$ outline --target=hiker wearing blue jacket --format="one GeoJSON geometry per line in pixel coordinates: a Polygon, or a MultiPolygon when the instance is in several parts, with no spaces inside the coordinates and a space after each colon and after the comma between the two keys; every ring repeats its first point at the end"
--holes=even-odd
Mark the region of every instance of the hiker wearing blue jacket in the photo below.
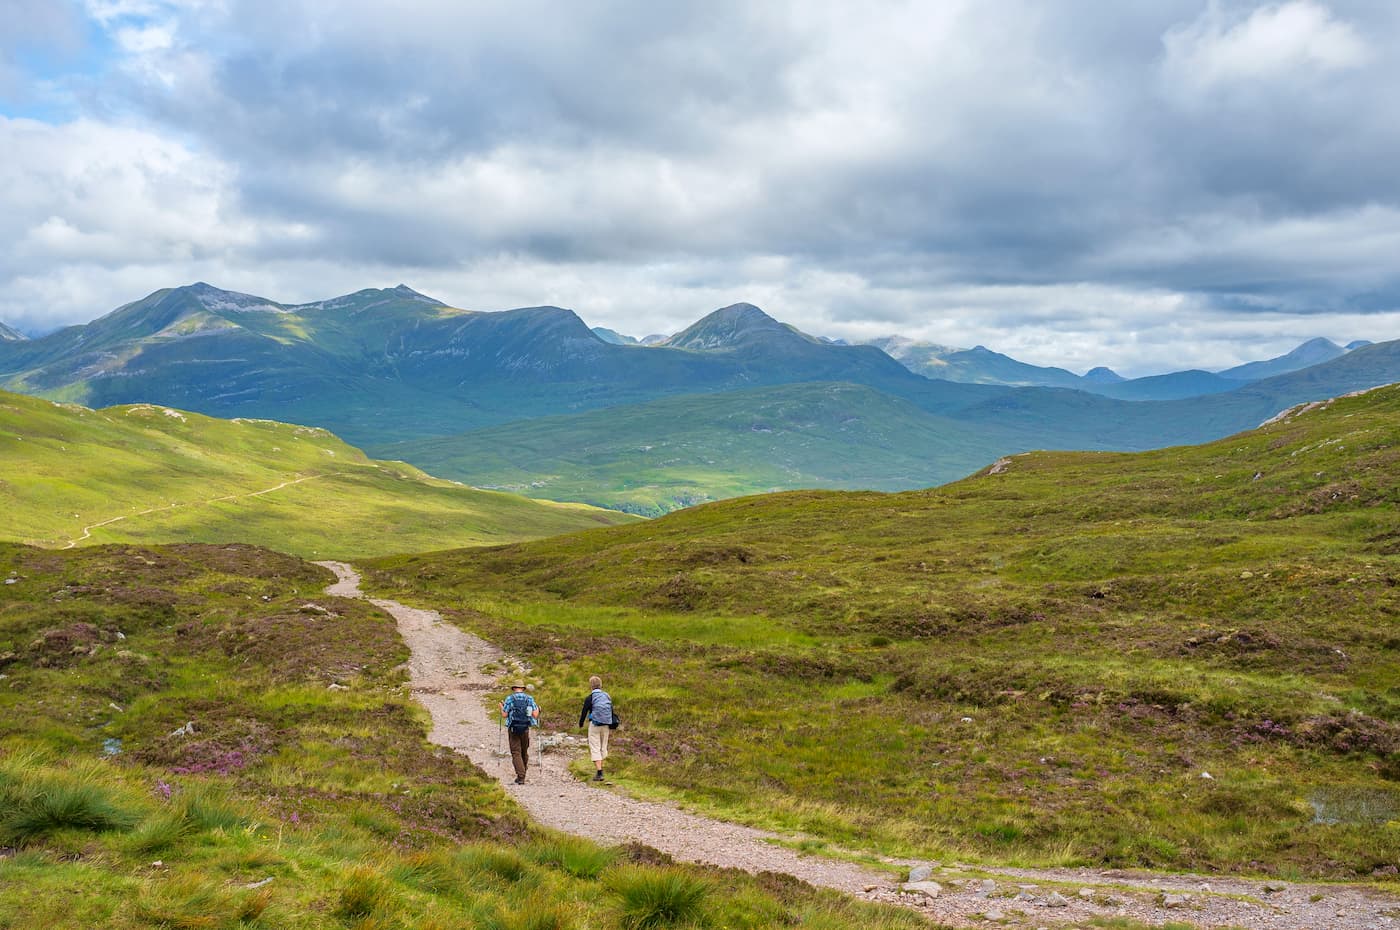
{"type": "Polygon", "coordinates": [[[526,685],[522,680],[512,684],[512,693],[501,703],[501,711],[509,736],[509,745],[517,784],[525,784],[530,742],[529,729],[538,725],[539,708],[532,696],[525,692],[526,685]]]}
{"type": "Polygon", "coordinates": [[[591,757],[596,769],[594,779],[601,782],[604,778],[604,761],[607,757],[610,731],[618,726],[618,719],[614,711],[611,696],[601,688],[601,679],[597,676],[591,676],[589,683],[592,691],[584,700],[578,726],[583,727],[586,719],[588,724],[588,742],[591,757]]]}

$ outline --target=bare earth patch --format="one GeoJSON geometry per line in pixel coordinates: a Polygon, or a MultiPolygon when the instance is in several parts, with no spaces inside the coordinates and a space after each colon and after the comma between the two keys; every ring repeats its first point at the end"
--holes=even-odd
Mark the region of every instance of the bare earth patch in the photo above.
{"type": "MultiPolygon", "coordinates": [[[[1117,870],[992,868],[947,864],[934,869],[931,879],[942,887],[935,898],[921,892],[906,893],[889,875],[847,863],[804,855],[775,844],[791,838],[690,814],[670,805],[628,798],[613,787],[578,780],[568,769],[569,753],[540,753],[533,747],[527,784],[515,785],[510,759],[501,751],[500,725],[482,695],[498,687],[496,677],[482,670],[484,666],[501,667],[511,661],[496,647],[443,621],[436,611],[411,608],[394,601],[370,598],[371,603],[391,614],[411,651],[410,684],[415,697],[432,715],[431,741],[462,754],[498,780],[539,824],[608,844],[642,842],[681,860],[757,872],[772,871],[867,899],[906,905],[950,926],[1060,927],[1123,916],[1154,925],[1171,922],[1208,928],[1236,927],[1274,930],[1400,930],[1400,896],[1361,886],[1277,883],[1208,875],[1168,875],[1117,870]]],[[[332,596],[364,598],[356,571],[341,562],[320,562],[340,579],[326,590],[332,596]]],[[[560,736],[535,730],[533,740],[560,736]]]]}

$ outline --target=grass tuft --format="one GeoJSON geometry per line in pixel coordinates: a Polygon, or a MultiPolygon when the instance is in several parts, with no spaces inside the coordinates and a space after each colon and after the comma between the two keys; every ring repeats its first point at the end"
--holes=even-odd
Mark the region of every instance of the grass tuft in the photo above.
{"type": "Polygon", "coordinates": [[[245,926],[261,917],[271,900],[270,892],[265,889],[237,892],[196,877],[176,877],[144,890],[137,905],[137,915],[154,925],[179,930],[218,930],[245,926]]]}
{"type": "Polygon", "coordinates": [[[97,833],[130,829],[136,822],[136,816],[117,802],[109,789],[92,781],[90,773],[83,771],[64,771],[45,768],[32,761],[10,760],[0,781],[0,842],[20,846],[63,830],[77,830],[97,833]]]}
{"type": "Polygon", "coordinates": [[[703,920],[712,888],[709,882],[690,873],[674,868],[629,867],[615,872],[608,886],[618,900],[622,911],[621,924],[629,930],[648,930],[659,927],[673,927],[699,923],[703,920]]]}
{"type": "Polygon", "coordinates": [[[334,913],[343,918],[363,918],[392,910],[394,899],[392,888],[378,871],[369,866],[362,865],[349,870],[343,883],[334,913]]]}
{"type": "Polygon", "coordinates": [[[584,839],[569,837],[559,837],[554,839],[537,842],[523,849],[524,855],[538,864],[564,872],[577,878],[592,879],[596,878],[617,859],[617,850],[601,847],[584,839]]]}
{"type": "Polygon", "coordinates": [[[511,884],[519,883],[531,874],[530,866],[521,855],[510,849],[483,845],[471,845],[460,850],[457,856],[458,861],[465,871],[484,876],[492,876],[511,884]]]}

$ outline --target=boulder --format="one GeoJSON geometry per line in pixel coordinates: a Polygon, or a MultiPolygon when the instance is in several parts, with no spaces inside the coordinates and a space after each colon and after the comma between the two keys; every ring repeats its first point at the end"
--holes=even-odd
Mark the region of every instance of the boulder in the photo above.
{"type": "Polygon", "coordinates": [[[930,899],[938,897],[942,891],[941,885],[937,882],[924,880],[926,881],[913,881],[902,884],[901,889],[905,894],[918,894],[930,899]]]}

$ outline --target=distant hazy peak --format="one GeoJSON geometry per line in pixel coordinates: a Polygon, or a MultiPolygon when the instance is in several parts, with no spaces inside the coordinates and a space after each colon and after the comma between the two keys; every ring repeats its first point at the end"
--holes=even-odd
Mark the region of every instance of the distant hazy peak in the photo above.
{"type": "Polygon", "coordinates": [[[24,341],[28,338],[23,334],[2,322],[0,322],[0,342],[9,342],[24,341]]]}
{"type": "Polygon", "coordinates": [[[1348,350],[1325,338],[1318,337],[1306,341],[1284,355],[1266,360],[1247,363],[1219,372],[1221,376],[1229,379],[1250,381],[1298,370],[1328,361],[1345,354],[1348,350]]]}
{"type": "Polygon", "coordinates": [[[1363,348],[1375,344],[1371,341],[1362,339],[1352,341],[1346,344],[1344,347],[1347,351],[1352,351],[1359,348],[1363,348]]]}
{"type": "Polygon", "coordinates": [[[861,344],[875,346],[895,358],[899,358],[916,350],[922,350],[935,358],[942,358],[952,354],[969,350],[962,348],[933,343],[921,342],[905,336],[892,335],[865,340],[861,344]]]}
{"type": "Polygon", "coordinates": [[[634,337],[619,333],[614,330],[604,327],[593,327],[592,332],[605,342],[616,345],[637,345],[641,344],[639,340],[634,337]]]}
{"type": "Polygon", "coordinates": [[[1102,366],[1098,366],[1085,373],[1083,379],[1091,383],[1102,384],[1110,384],[1122,382],[1126,379],[1108,367],[1102,366]]]}
{"type": "Polygon", "coordinates": [[[771,317],[752,304],[737,303],[716,310],[663,343],[671,347],[701,350],[729,348],[748,343],[767,335],[800,339],[812,342],[819,341],[771,317]]]}

